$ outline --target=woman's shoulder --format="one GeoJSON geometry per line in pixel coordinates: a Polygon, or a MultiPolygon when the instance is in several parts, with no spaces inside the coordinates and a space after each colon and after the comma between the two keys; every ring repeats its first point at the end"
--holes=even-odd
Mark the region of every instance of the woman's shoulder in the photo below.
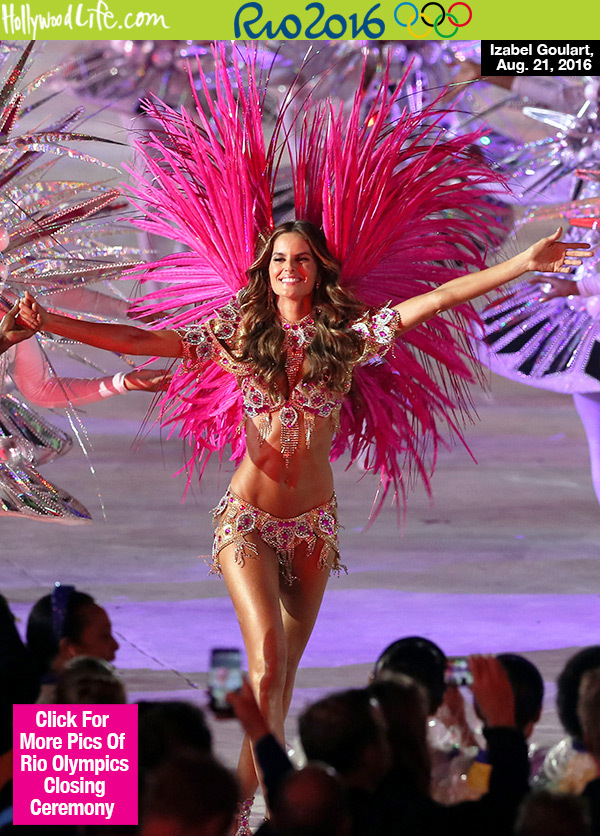
{"type": "Polygon", "coordinates": [[[241,320],[241,311],[235,296],[231,301],[205,318],[197,322],[194,322],[178,330],[184,341],[195,345],[203,343],[209,340],[211,336],[222,341],[231,340],[236,334],[239,328],[241,320]]]}
{"type": "Polygon", "coordinates": [[[241,323],[241,312],[237,298],[233,298],[230,302],[218,309],[210,316],[199,322],[190,324],[180,331],[185,350],[184,357],[191,353],[191,359],[197,362],[213,360],[224,366],[229,371],[234,372],[233,363],[233,354],[238,339],[241,323]]]}
{"type": "Polygon", "coordinates": [[[208,326],[216,338],[227,343],[235,338],[238,334],[240,327],[242,317],[239,303],[236,296],[231,301],[221,308],[216,311],[213,317],[208,320],[208,326]]]}

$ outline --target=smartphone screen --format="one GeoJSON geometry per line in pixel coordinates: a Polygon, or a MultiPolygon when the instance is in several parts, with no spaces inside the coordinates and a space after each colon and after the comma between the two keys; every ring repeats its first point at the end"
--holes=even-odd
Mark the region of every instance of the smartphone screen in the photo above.
{"type": "Polygon", "coordinates": [[[238,648],[216,648],[211,651],[208,685],[211,711],[221,716],[233,716],[233,709],[224,697],[229,692],[239,690],[242,685],[241,652],[238,648]]]}
{"type": "Polygon", "coordinates": [[[473,676],[470,670],[467,657],[452,657],[447,659],[447,664],[445,676],[445,683],[460,686],[470,686],[473,682],[473,676]]]}

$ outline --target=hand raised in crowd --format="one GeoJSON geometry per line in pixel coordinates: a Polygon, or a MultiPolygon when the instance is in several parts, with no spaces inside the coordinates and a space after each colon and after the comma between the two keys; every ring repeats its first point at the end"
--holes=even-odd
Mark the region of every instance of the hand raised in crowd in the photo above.
{"type": "Polygon", "coordinates": [[[472,693],[487,727],[515,727],[515,717],[514,694],[507,674],[501,663],[495,656],[487,655],[471,655],[469,659],[469,667],[473,675],[472,693]]]}
{"type": "Polygon", "coordinates": [[[227,694],[226,699],[232,706],[239,721],[251,741],[255,743],[266,735],[271,731],[264,718],[257,703],[248,679],[244,679],[241,689],[227,694]]]}

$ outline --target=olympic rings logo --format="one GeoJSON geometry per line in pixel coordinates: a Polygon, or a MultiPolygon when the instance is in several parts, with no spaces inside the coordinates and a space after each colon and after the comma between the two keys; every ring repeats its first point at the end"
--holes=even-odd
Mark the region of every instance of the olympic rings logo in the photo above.
{"type": "MultiPolygon", "coordinates": [[[[452,38],[457,33],[459,28],[466,26],[472,20],[472,9],[464,2],[453,2],[447,12],[439,2],[426,2],[421,9],[420,13],[415,5],[411,2],[402,2],[394,9],[394,18],[401,27],[408,28],[412,36],[418,39],[422,39],[428,37],[428,31],[423,35],[418,35],[414,32],[413,27],[419,19],[429,28],[433,28],[439,37],[446,39],[452,38]],[[466,10],[467,18],[464,22],[459,22],[456,14],[452,14],[452,10],[462,6],[466,10]],[[450,34],[445,34],[439,29],[447,18],[455,28],[450,34]],[[399,11],[404,7],[410,7],[414,13],[414,18],[409,22],[403,22],[399,16],[406,17],[407,10],[399,11]],[[427,10],[431,7],[436,7],[439,11],[434,18],[427,10]]],[[[458,16],[464,17],[464,11],[458,16]]]]}

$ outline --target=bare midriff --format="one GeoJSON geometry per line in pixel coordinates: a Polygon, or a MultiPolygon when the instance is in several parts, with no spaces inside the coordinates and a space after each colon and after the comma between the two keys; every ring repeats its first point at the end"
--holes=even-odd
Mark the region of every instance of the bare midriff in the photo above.
{"type": "Polygon", "coordinates": [[[287,463],[282,455],[280,441],[281,427],[278,411],[272,414],[272,429],[268,437],[261,442],[258,430],[258,419],[246,419],[246,439],[247,451],[244,459],[231,480],[231,488],[237,495],[271,515],[282,518],[295,517],[329,501],[334,492],[333,475],[329,460],[333,434],[333,421],[329,418],[316,418],[309,448],[304,441],[304,415],[300,414],[300,441],[297,449],[287,463]]]}

